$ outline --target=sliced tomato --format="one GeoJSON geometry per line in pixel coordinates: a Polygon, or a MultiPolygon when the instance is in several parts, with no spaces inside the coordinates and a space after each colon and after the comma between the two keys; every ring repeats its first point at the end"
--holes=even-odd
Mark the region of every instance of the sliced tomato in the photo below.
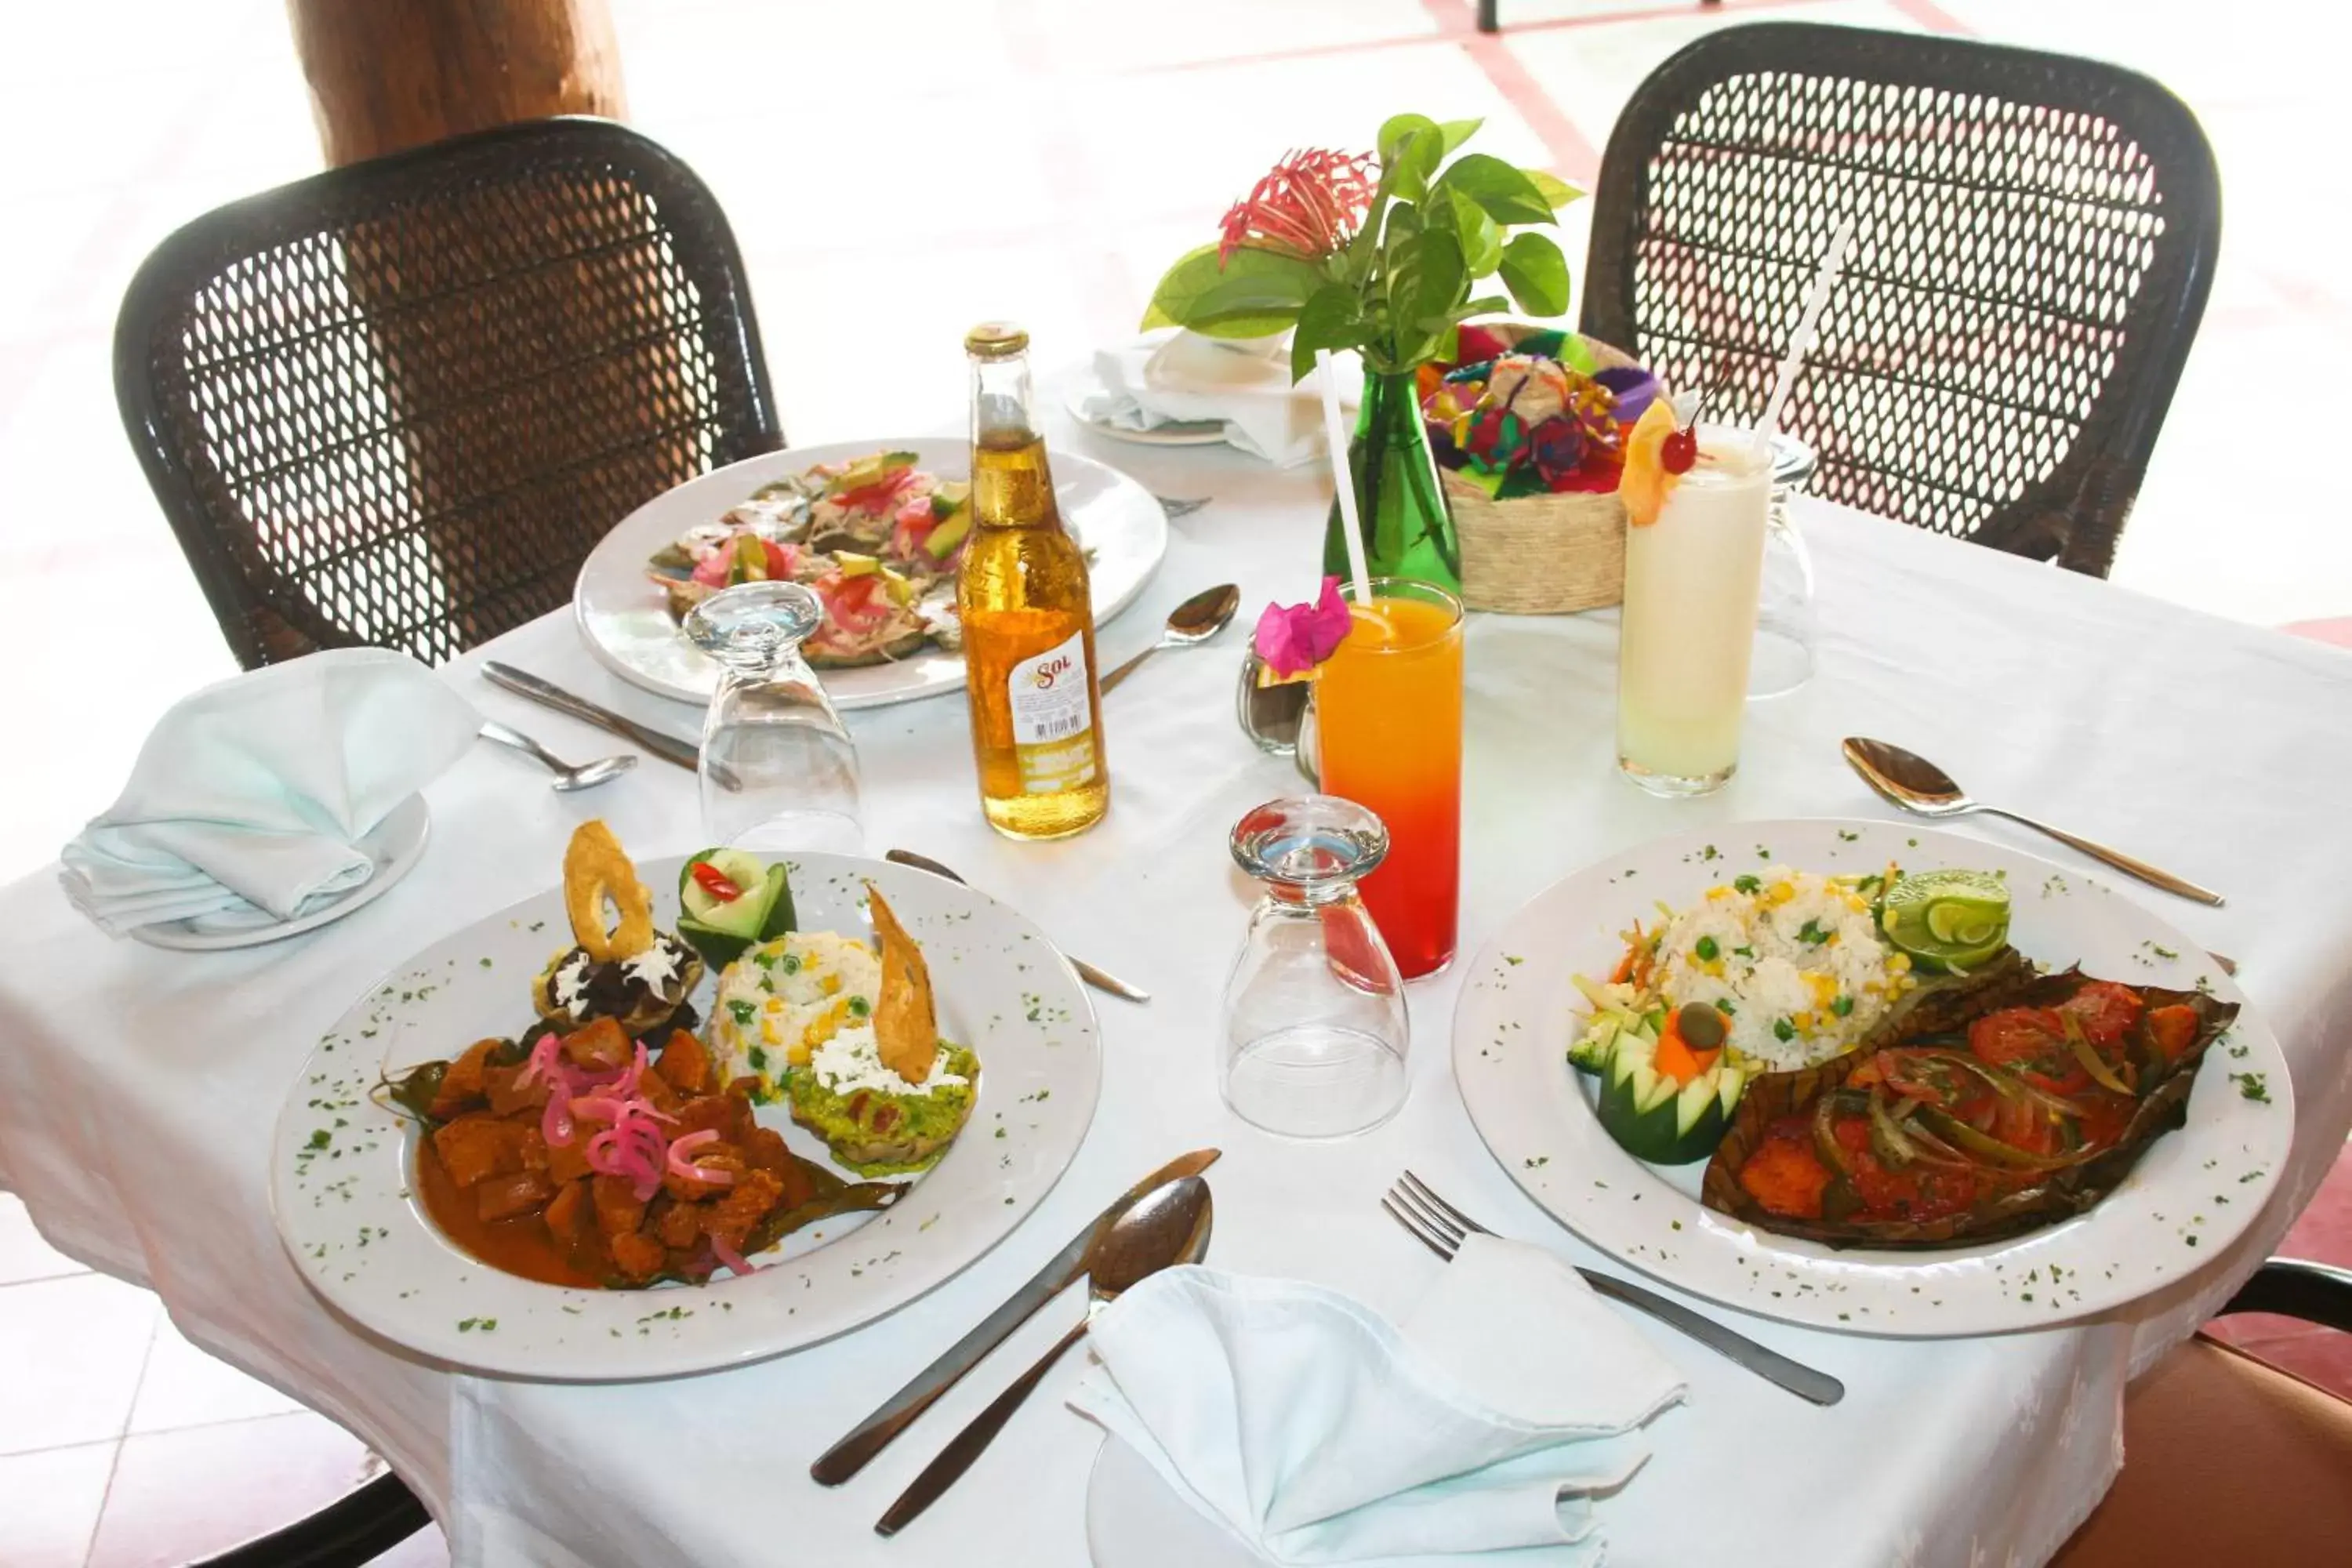
{"type": "Polygon", "coordinates": [[[833,498],[835,503],[845,510],[855,511],[878,512],[887,510],[894,498],[915,479],[916,470],[910,468],[896,470],[882,480],[842,493],[833,498]]]}
{"type": "Polygon", "coordinates": [[[2168,1060],[2177,1059],[2193,1044],[2201,1026],[2195,1008],[2183,1005],[2172,1005],[2150,1010],[2146,1016],[2149,1035],[2156,1049],[2168,1060]]]}
{"type": "Polygon", "coordinates": [[[772,581],[787,581],[793,578],[799,557],[798,546],[769,540],[763,541],[769,576],[772,581]]]}
{"type": "Polygon", "coordinates": [[[693,879],[704,890],[721,902],[732,902],[742,897],[742,889],[709,861],[698,861],[690,868],[693,879]]]}
{"type": "Polygon", "coordinates": [[[2121,1039],[2145,1009],[2145,999],[2128,986],[2107,981],[2090,981],[2082,985],[2055,1009],[2075,1016],[2086,1038],[2095,1046],[2109,1046],[2121,1039]]]}
{"type": "Polygon", "coordinates": [[[2062,1095],[2076,1093],[2092,1081],[2068,1046],[2060,1016],[2053,1009],[2021,1007],[2000,1010],[1974,1021],[1968,1033],[1970,1052],[1990,1065],[2008,1068],[2038,1086],[2062,1095]]]}

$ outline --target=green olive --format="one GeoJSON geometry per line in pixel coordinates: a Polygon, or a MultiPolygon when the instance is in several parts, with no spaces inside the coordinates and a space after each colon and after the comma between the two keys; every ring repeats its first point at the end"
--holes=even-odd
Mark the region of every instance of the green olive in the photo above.
{"type": "Polygon", "coordinates": [[[1721,1012],[1710,1004],[1694,1002],[1682,1006],[1677,1016],[1678,1030],[1685,1043],[1694,1049],[1706,1050],[1719,1047],[1726,1038],[1727,1027],[1721,1012]]]}

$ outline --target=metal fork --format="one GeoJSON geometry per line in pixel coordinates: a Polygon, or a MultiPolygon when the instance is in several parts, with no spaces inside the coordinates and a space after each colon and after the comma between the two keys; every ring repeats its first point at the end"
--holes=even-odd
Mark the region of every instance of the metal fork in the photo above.
{"type": "MultiPolygon", "coordinates": [[[[1577,1271],[1599,1294],[1650,1314],[1747,1369],[1816,1405],[1833,1405],[1844,1397],[1844,1386],[1838,1379],[1801,1364],[1674,1301],[1620,1279],[1578,1267],[1577,1271]]],[[[1382,1201],[1382,1205],[1406,1230],[1443,1259],[1451,1262],[1467,1233],[1496,1235],[1453,1206],[1408,1169],[1382,1201]]]]}

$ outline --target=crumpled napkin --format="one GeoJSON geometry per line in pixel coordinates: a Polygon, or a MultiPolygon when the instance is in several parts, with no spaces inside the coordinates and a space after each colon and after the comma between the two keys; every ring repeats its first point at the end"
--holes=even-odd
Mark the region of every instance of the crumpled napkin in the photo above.
{"type": "Polygon", "coordinates": [[[1594,1499],[1623,1486],[1649,1456],[1643,1425],[1685,1394],[1681,1375],[1556,1256],[1527,1245],[1474,1234],[1402,1329],[1347,1296],[1305,1283],[1243,1278],[1193,1266],[1163,1271],[1129,1290],[1095,1320],[1088,1333],[1098,1362],[1070,1399],[1072,1406],[1136,1449],[1178,1495],[1276,1564],[1439,1561],[1465,1552],[1534,1548],[1516,1562],[1582,1568],[1601,1563],[1605,1548],[1594,1499]]]}
{"type": "MultiPolygon", "coordinates": [[[[1213,339],[1178,329],[1159,329],[1129,344],[1097,352],[1094,365],[1102,386],[1079,404],[1085,416],[1126,429],[1144,432],[1171,423],[1221,421],[1225,442],[1285,468],[1318,458],[1326,447],[1318,382],[1315,374],[1292,385],[1287,335],[1245,340],[1213,339]]],[[[1339,366],[1342,356],[1334,356],[1344,405],[1358,402],[1355,378],[1339,366]]]]}
{"type": "Polygon", "coordinates": [[[368,880],[374,866],[357,843],[399,805],[448,768],[472,742],[481,721],[473,706],[415,658],[392,649],[330,649],[239,676],[196,692],[171,708],[149,734],[121,797],[61,851],[61,881],[75,906],[110,934],[185,919],[202,931],[257,928],[298,918],[368,880]]]}

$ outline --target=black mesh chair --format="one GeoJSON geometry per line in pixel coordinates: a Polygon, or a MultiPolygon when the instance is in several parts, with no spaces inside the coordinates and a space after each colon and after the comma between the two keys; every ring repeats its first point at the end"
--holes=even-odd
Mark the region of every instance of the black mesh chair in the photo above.
{"type": "Polygon", "coordinates": [[[740,258],[724,215],[694,173],[655,142],[608,121],[560,118],[505,127],[332,171],[216,210],[173,234],[147,259],[131,283],[116,328],[117,398],[131,441],[231,647],[247,668],[324,647],[375,644],[438,662],[566,603],[583,555],[614,523],[648,498],[710,468],[782,444],[740,258]]]}
{"type": "Polygon", "coordinates": [[[1634,353],[1676,387],[1710,387],[1712,409],[1759,414],[1815,269],[1843,218],[1857,218],[1859,237],[1781,423],[1821,453],[1814,493],[1904,521],[2104,576],[2200,320],[2219,246],[2219,182],[2206,139],[2187,107],[2148,78],[2095,61],[1937,37],[1801,24],[1724,28],[1677,52],[1639,86],[1611,134],[1595,197],[1581,327],[1634,353]]]}

